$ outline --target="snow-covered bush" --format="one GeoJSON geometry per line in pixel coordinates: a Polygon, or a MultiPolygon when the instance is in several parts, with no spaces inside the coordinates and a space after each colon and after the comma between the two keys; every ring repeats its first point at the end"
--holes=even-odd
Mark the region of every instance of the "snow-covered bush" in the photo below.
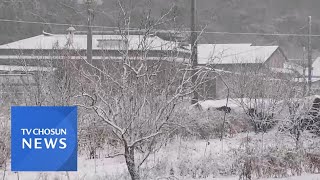
{"type": "Polygon", "coordinates": [[[320,139],[315,136],[313,137],[309,137],[309,141],[312,141],[306,149],[305,148],[304,159],[303,164],[306,172],[311,173],[319,173],[320,171],[320,143],[319,141],[320,139]]]}
{"type": "MultiPolygon", "coordinates": [[[[141,176],[142,179],[146,179],[146,180],[155,178],[156,177],[160,178],[161,177],[166,177],[170,175],[170,171],[172,168],[172,167],[169,163],[168,157],[166,156],[163,157],[163,158],[156,160],[152,160],[152,157],[150,161],[145,163],[144,166],[142,166],[140,170],[141,176]]],[[[174,172],[173,173],[174,175],[174,172]]]]}
{"type": "Polygon", "coordinates": [[[176,117],[177,121],[184,125],[184,128],[179,129],[179,131],[175,132],[174,135],[178,135],[184,137],[188,137],[192,138],[196,137],[198,139],[203,139],[220,138],[222,134],[225,136],[232,136],[239,133],[243,132],[252,131],[248,119],[245,115],[233,112],[225,114],[224,113],[213,108],[208,110],[200,109],[202,110],[195,109],[184,111],[179,112],[176,117]]]}
{"type": "Polygon", "coordinates": [[[269,178],[270,177],[274,177],[278,178],[281,177],[285,177],[293,175],[301,175],[302,169],[301,163],[301,159],[299,153],[291,149],[287,149],[279,147],[270,147],[263,149],[259,148],[256,144],[247,144],[245,148],[238,149],[239,155],[236,164],[240,165],[240,179],[249,179],[253,177],[258,178],[265,177],[269,178]]]}
{"type": "Polygon", "coordinates": [[[201,157],[198,159],[193,159],[189,157],[185,157],[183,158],[182,158],[177,167],[179,171],[179,175],[184,177],[186,176],[194,178],[205,178],[214,176],[218,174],[217,169],[216,170],[217,165],[215,161],[212,158],[208,157],[201,157]]]}

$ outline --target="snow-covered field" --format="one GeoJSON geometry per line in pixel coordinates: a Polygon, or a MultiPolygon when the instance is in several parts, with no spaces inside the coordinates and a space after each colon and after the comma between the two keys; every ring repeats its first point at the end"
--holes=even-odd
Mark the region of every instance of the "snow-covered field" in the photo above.
{"type": "MultiPolygon", "coordinates": [[[[192,180],[196,179],[211,180],[239,180],[239,173],[237,170],[242,165],[238,160],[245,152],[249,145],[254,155],[264,155],[268,149],[286,150],[295,148],[295,139],[287,133],[281,133],[275,128],[269,132],[264,134],[260,133],[258,134],[252,132],[235,134],[230,137],[226,137],[222,139],[211,138],[206,140],[199,140],[199,138],[188,137],[182,138],[179,135],[174,138],[158,151],[150,156],[141,169],[142,178],[148,180],[174,180],[192,180]]],[[[4,171],[0,167],[0,179],[4,179],[13,180],[17,179],[22,180],[123,180],[129,179],[125,161],[123,157],[88,159],[84,154],[79,154],[78,163],[78,172],[21,172],[17,173],[11,172],[9,162],[4,176],[4,171]]],[[[308,150],[311,148],[316,149],[320,142],[319,138],[314,135],[307,133],[303,133],[301,139],[303,149],[308,150]]],[[[302,176],[289,176],[282,178],[263,178],[267,180],[277,179],[282,180],[286,179],[291,180],[320,180],[320,174],[311,174],[303,170],[302,176]]],[[[226,105],[226,99],[221,100],[199,102],[204,111],[209,108],[216,108],[226,105]]],[[[243,99],[229,100],[228,105],[234,110],[238,109],[241,110],[240,102],[250,103],[250,101],[243,99]]],[[[261,102],[265,103],[269,101],[262,98],[261,102]]]]}
{"type": "MultiPolygon", "coordinates": [[[[227,106],[236,111],[240,111],[243,107],[253,107],[257,106],[262,108],[266,108],[270,106],[275,106],[273,107],[281,106],[283,102],[284,101],[276,101],[272,99],[258,99],[238,98],[231,98],[229,99],[212,100],[200,101],[199,103],[204,110],[206,110],[210,108],[217,108],[223,106],[227,106]]],[[[320,96],[318,95],[315,95],[311,96],[306,96],[308,97],[298,99],[298,98],[292,100],[302,103],[306,103],[310,106],[314,99],[316,98],[320,98],[320,96]]]]}
{"type": "MultiPolygon", "coordinates": [[[[78,159],[78,172],[44,172],[40,173],[36,172],[24,172],[14,173],[10,171],[6,172],[6,179],[13,180],[17,179],[24,180],[44,180],[42,179],[51,180],[65,180],[69,179],[76,180],[91,180],[106,179],[114,177],[119,177],[118,174],[123,174],[126,169],[124,158],[119,157],[110,159],[111,158],[99,159],[92,159],[90,160],[86,158],[80,157],[78,159]]],[[[3,174],[3,171],[0,173],[3,174]]]]}
{"type": "MultiPolygon", "coordinates": [[[[267,146],[288,147],[293,143],[293,139],[283,134],[281,134],[273,131],[264,135],[251,133],[242,133],[230,138],[226,138],[221,141],[218,139],[212,139],[208,141],[202,140],[185,140],[176,138],[159,152],[151,156],[145,166],[145,173],[150,177],[145,179],[165,179],[170,176],[169,171],[178,172],[181,166],[190,166],[190,168],[194,168],[203,163],[209,163],[209,165],[210,171],[222,171],[218,168],[229,168],[230,163],[234,162],[234,158],[230,152],[236,151],[242,148],[246,140],[250,139],[250,142],[259,145],[267,147],[267,146]],[[151,170],[153,172],[153,168],[161,168],[161,174],[150,174],[151,170]],[[210,167],[215,165],[217,167],[210,167]]],[[[106,179],[115,180],[127,179],[127,171],[124,159],[123,157],[110,158],[92,159],[90,160],[80,155],[78,166],[78,172],[45,172],[41,173],[29,172],[24,172],[14,173],[7,170],[5,179],[14,180],[14,179],[27,180],[40,180],[44,179],[49,180],[95,180],[106,179]]],[[[301,176],[281,178],[268,178],[271,179],[305,180],[320,180],[320,174],[309,174],[305,173],[301,176]]],[[[240,178],[235,175],[229,175],[223,176],[219,175],[215,176],[209,173],[208,177],[197,177],[196,179],[200,179],[209,180],[207,179],[236,180],[240,178]]],[[[181,173],[175,173],[174,176],[181,180],[191,180],[195,179],[187,175],[181,176],[181,173]]],[[[310,136],[308,135],[304,137],[304,144],[306,147],[307,145],[316,141],[310,136]]]]}

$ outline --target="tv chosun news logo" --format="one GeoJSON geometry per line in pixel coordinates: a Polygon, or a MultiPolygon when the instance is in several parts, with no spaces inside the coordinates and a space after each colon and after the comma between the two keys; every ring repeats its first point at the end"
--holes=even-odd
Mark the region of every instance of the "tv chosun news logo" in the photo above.
{"type": "Polygon", "coordinates": [[[71,107],[49,107],[27,106],[15,106],[11,108],[11,171],[77,171],[77,107],[73,106],[71,107]]]}

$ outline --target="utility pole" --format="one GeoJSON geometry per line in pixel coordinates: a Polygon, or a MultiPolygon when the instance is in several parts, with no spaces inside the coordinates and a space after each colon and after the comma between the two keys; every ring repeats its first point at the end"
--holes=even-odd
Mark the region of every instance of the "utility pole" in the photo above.
{"type": "Polygon", "coordinates": [[[302,60],[303,72],[302,78],[303,86],[303,96],[304,96],[306,95],[307,87],[306,75],[306,71],[307,63],[305,61],[305,56],[306,52],[305,54],[306,49],[304,45],[303,50],[302,60]]]}
{"type": "Polygon", "coordinates": [[[93,13],[92,5],[93,1],[92,3],[93,0],[86,0],[87,9],[88,15],[87,23],[88,27],[87,36],[87,61],[91,63],[92,61],[92,29],[93,13]]]}
{"type": "Polygon", "coordinates": [[[196,81],[198,77],[197,74],[198,61],[197,48],[197,37],[196,18],[196,0],[191,0],[191,28],[190,26],[191,32],[191,55],[192,73],[191,72],[192,80],[192,86],[195,88],[193,92],[193,97],[191,101],[191,104],[196,104],[198,101],[198,95],[199,97],[196,87],[196,81]]]}
{"type": "Polygon", "coordinates": [[[312,21],[311,16],[309,16],[308,21],[309,25],[308,36],[308,94],[309,96],[311,92],[312,80],[312,52],[311,37],[312,29],[311,31],[312,25],[312,21]]]}

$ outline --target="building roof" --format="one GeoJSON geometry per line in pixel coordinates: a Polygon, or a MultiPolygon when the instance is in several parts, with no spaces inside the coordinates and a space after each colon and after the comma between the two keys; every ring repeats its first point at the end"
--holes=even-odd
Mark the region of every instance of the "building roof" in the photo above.
{"type": "Polygon", "coordinates": [[[253,46],[250,44],[198,44],[198,63],[201,64],[243,64],[262,63],[266,62],[279,47],[280,46],[253,46]]]}
{"type": "MultiPolygon", "coordinates": [[[[52,34],[44,33],[44,34],[13,42],[8,44],[0,45],[0,49],[12,49],[27,50],[25,49],[39,50],[58,49],[67,47],[79,50],[85,50],[87,47],[87,35],[79,34],[73,34],[71,38],[70,35],[64,34],[52,34]],[[70,38],[72,42],[70,46],[70,38]]],[[[116,42],[119,41],[127,42],[128,48],[130,50],[141,50],[145,49],[150,50],[172,50],[178,47],[178,43],[170,41],[163,40],[157,36],[148,36],[148,37],[141,35],[129,35],[125,37],[121,35],[93,35],[92,46],[93,50],[109,49],[116,50],[121,50],[122,46],[101,46],[101,42],[105,41],[107,43],[112,41],[116,42]]]]}

